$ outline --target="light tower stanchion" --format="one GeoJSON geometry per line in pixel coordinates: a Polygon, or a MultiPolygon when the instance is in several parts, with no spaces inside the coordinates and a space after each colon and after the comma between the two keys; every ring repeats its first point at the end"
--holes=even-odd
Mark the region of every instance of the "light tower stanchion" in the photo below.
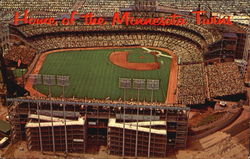
{"type": "Polygon", "coordinates": [[[52,102],[50,102],[51,118],[51,122],[52,128],[51,126],[52,130],[52,135],[53,149],[54,154],[55,152],[55,140],[54,131],[53,118],[53,111],[52,102]]]}
{"type": "MultiPolygon", "coordinates": [[[[138,126],[139,118],[138,120],[139,116],[139,106],[137,106],[137,110],[136,121],[136,138],[135,151],[135,157],[137,157],[138,145],[138,126]]],[[[138,90],[138,99],[137,97],[139,103],[139,88],[138,90]]]]}
{"type": "MultiPolygon", "coordinates": [[[[141,101],[140,100],[140,89],[145,89],[145,81],[147,80],[143,79],[133,79],[133,89],[136,89],[137,91],[137,102],[141,101]]],[[[139,106],[137,106],[136,121],[136,139],[135,143],[136,141],[135,146],[135,157],[139,156],[138,155],[138,135],[139,135],[138,131],[139,121],[139,106]]]]}
{"type": "Polygon", "coordinates": [[[149,133],[148,146],[148,158],[150,158],[150,157],[151,153],[150,155],[151,145],[151,129],[152,115],[152,107],[150,107],[150,122],[149,133]]]}
{"type": "MultiPolygon", "coordinates": [[[[126,99],[126,89],[132,88],[131,87],[131,79],[129,78],[119,78],[119,88],[123,89],[123,100],[125,103],[126,99]]],[[[125,155],[125,107],[123,107],[123,139],[122,152],[122,156],[124,159],[125,155]]],[[[121,109],[122,111],[122,107],[120,107],[121,109]]]]}
{"type": "Polygon", "coordinates": [[[123,107],[123,144],[122,155],[124,159],[125,156],[125,107],[123,107]]]}
{"type": "MultiPolygon", "coordinates": [[[[152,79],[148,79],[147,82],[147,89],[150,90],[151,90],[151,104],[153,101],[154,90],[159,90],[160,86],[160,84],[159,80],[152,79]]],[[[151,132],[152,116],[152,107],[150,107],[150,122],[149,126],[150,124],[149,132],[148,147],[148,158],[150,158],[151,146],[151,132]]]]}
{"type": "Polygon", "coordinates": [[[67,132],[66,119],[65,108],[65,104],[63,104],[63,110],[64,124],[65,138],[65,153],[66,157],[68,153],[68,145],[67,132]]]}
{"type": "Polygon", "coordinates": [[[39,108],[40,110],[39,106],[40,108],[40,103],[37,103],[37,111],[38,119],[39,133],[40,146],[40,150],[43,154],[43,145],[41,131],[41,125],[40,116],[40,112],[39,108]]]}

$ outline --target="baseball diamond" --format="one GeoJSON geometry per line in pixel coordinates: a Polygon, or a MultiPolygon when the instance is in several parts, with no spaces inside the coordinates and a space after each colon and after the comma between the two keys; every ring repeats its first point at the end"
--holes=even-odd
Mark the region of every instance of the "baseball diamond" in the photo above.
{"type": "Polygon", "coordinates": [[[177,159],[190,158],[197,159],[204,158],[230,158],[245,159],[249,154],[249,142],[250,60],[249,0],[225,1],[207,0],[203,1],[197,0],[52,0],[0,0],[0,101],[0,123],[8,123],[8,130],[0,125],[0,156],[4,158],[79,158],[164,158],[168,157],[177,159]]]}
{"type": "MultiPolygon", "coordinates": [[[[166,57],[155,57],[141,48],[124,48],[100,49],[85,49],[72,51],[68,50],[55,52],[47,55],[38,74],[51,75],[68,75],[70,78],[70,85],[65,88],[65,97],[89,98],[102,99],[110,98],[115,101],[124,96],[123,89],[119,89],[118,78],[123,77],[134,79],[160,79],[160,89],[154,91],[154,101],[163,102],[166,100],[170,70],[171,59],[166,57]],[[118,66],[111,61],[110,62],[109,56],[118,51],[128,53],[129,61],[138,61],[138,63],[132,63],[136,66],[131,69],[118,66]],[[138,67],[142,64],[146,65],[148,61],[153,61],[156,59],[162,63],[157,63],[160,67],[144,70],[137,70],[137,65],[138,67]],[[139,58],[142,56],[146,58],[139,58]]],[[[144,90],[140,90],[140,101],[150,101],[151,91],[146,89],[144,90]]],[[[125,96],[127,100],[131,99],[136,100],[137,94],[137,89],[128,89],[125,96]]],[[[58,97],[62,95],[62,88],[58,86],[51,86],[51,96],[58,97]]],[[[45,95],[49,95],[49,90],[48,86],[40,85],[35,85],[34,88],[39,92],[45,95]]]]}

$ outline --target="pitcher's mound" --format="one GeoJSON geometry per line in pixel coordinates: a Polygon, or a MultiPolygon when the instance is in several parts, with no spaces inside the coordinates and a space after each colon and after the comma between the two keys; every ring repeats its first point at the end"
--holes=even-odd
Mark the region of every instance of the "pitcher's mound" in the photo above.
{"type": "MultiPolygon", "coordinates": [[[[127,61],[128,52],[112,52],[109,57],[109,60],[114,64],[123,68],[134,70],[152,70],[159,69],[160,67],[159,63],[158,62],[144,63],[131,63],[127,61]]],[[[141,57],[139,58],[143,58],[145,57],[141,57]]]]}

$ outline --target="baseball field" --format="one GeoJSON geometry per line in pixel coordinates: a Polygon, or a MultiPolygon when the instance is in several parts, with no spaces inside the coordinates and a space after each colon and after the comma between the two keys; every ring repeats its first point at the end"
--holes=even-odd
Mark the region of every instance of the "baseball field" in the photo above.
{"type": "MultiPolygon", "coordinates": [[[[119,78],[144,79],[160,79],[160,89],[153,92],[154,101],[163,102],[166,100],[169,78],[171,62],[171,58],[164,56],[156,56],[149,53],[149,49],[141,48],[114,48],[112,49],[93,49],[69,51],[59,51],[47,55],[39,71],[39,74],[46,75],[66,75],[70,77],[69,86],[65,87],[65,97],[89,98],[102,99],[108,98],[114,100],[124,97],[124,90],[119,87],[119,78]],[[159,69],[145,70],[138,70],[125,68],[115,65],[110,59],[111,53],[121,53],[119,54],[127,53],[126,61],[130,63],[144,64],[157,62],[159,65],[159,69]]],[[[137,90],[133,89],[127,89],[125,92],[125,96],[126,100],[131,100],[129,99],[137,100],[137,90]]],[[[151,90],[145,90],[140,90],[140,101],[150,101],[151,94],[151,90]]],[[[42,85],[35,85],[32,87],[42,94],[48,95],[50,87],[42,85]]],[[[62,95],[62,88],[59,86],[51,86],[51,95],[57,97],[62,95]]],[[[166,52],[162,52],[162,54],[167,54],[166,52]]]]}

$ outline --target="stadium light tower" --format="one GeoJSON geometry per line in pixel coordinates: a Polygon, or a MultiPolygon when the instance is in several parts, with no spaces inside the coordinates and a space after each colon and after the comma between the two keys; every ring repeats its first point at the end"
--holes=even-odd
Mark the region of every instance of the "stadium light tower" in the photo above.
{"type": "Polygon", "coordinates": [[[49,88],[49,96],[51,96],[51,86],[56,84],[55,75],[43,75],[43,84],[48,86],[49,88]]]}
{"type": "MultiPolygon", "coordinates": [[[[136,89],[137,89],[138,95],[137,93],[138,97],[137,95],[137,100],[139,103],[139,90],[141,89],[145,89],[145,81],[147,80],[143,79],[133,79],[133,88],[136,89]]],[[[139,114],[139,106],[137,106],[137,114],[136,121],[137,119],[136,130],[136,139],[135,152],[135,156],[137,157],[138,141],[138,124],[139,120],[138,122],[139,114]]]]}
{"type": "Polygon", "coordinates": [[[146,80],[144,79],[133,79],[133,88],[136,89],[137,89],[137,100],[139,103],[139,90],[144,89],[145,89],[145,84],[146,80]]]}
{"type": "Polygon", "coordinates": [[[29,78],[31,81],[33,85],[38,85],[42,84],[42,75],[40,74],[31,74],[30,73],[29,78]]]}
{"type": "Polygon", "coordinates": [[[40,143],[39,141],[40,146],[40,150],[43,154],[43,144],[41,132],[41,124],[40,115],[40,111],[41,103],[39,102],[36,104],[37,108],[38,122],[39,128],[38,126],[39,135],[39,139],[40,143]]]}
{"type": "Polygon", "coordinates": [[[53,150],[54,154],[56,150],[55,149],[55,137],[54,130],[53,117],[53,110],[52,101],[50,101],[50,108],[51,114],[50,112],[51,117],[51,121],[52,135],[52,140],[53,150]]]}
{"type": "Polygon", "coordinates": [[[153,91],[155,90],[159,90],[159,80],[151,79],[147,79],[147,89],[150,90],[151,90],[151,102],[153,102],[153,91]]]}
{"type": "MultiPolygon", "coordinates": [[[[119,78],[119,88],[122,88],[123,90],[124,98],[124,102],[126,99],[125,94],[125,90],[131,88],[131,79],[129,78],[119,78]]],[[[123,158],[125,155],[125,108],[123,108],[123,140],[122,153],[123,158]]]]}
{"type": "Polygon", "coordinates": [[[126,88],[127,89],[131,88],[132,85],[131,80],[130,78],[119,78],[119,88],[122,88],[124,90],[123,93],[124,94],[123,98],[124,102],[126,99],[126,95],[125,97],[126,93],[125,95],[126,92],[126,88]]]}
{"type": "MultiPolygon", "coordinates": [[[[153,91],[155,90],[159,90],[159,80],[151,79],[147,79],[147,89],[150,90],[151,90],[151,102],[153,102],[153,91]]],[[[151,130],[152,114],[152,107],[150,107],[150,122],[149,126],[150,125],[149,129],[149,133],[148,146],[148,158],[150,158],[150,154],[151,140],[151,130]]]]}
{"type": "Polygon", "coordinates": [[[62,87],[62,97],[66,96],[65,95],[65,86],[69,86],[69,76],[64,76],[58,75],[56,76],[57,80],[57,85],[62,87]]]}

